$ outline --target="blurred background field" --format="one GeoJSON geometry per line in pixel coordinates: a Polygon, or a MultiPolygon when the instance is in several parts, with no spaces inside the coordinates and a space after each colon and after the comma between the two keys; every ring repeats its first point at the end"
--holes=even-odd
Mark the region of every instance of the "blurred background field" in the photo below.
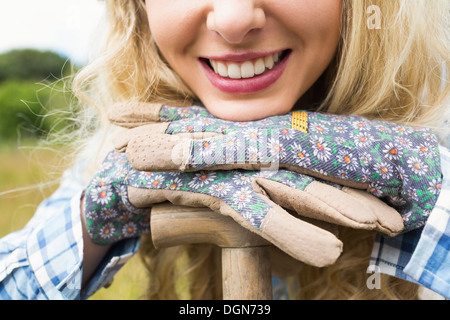
{"type": "MultiPolygon", "coordinates": [[[[0,1],[0,48],[0,238],[23,227],[33,215],[40,202],[51,194],[57,187],[57,179],[61,173],[63,146],[44,143],[50,133],[57,133],[64,128],[67,134],[73,128],[65,113],[70,105],[74,105],[76,101],[70,92],[70,75],[89,61],[96,43],[97,28],[102,26],[105,6],[104,1],[92,0],[19,0],[15,1],[0,1]]],[[[144,271],[137,255],[118,273],[111,287],[99,291],[92,299],[104,300],[109,299],[139,299],[143,294],[146,284],[144,271]]]]}
{"type": "MultiPolygon", "coordinates": [[[[30,49],[22,49],[9,51],[0,55],[0,238],[24,227],[33,215],[39,203],[51,194],[58,187],[58,179],[64,168],[64,146],[44,143],[50,134],[58,134],[62,129],[66,134],[75,128],[69,121],[69,107],[77,103],[70,91],[70,75],[79,68],[72,64],[69,59],[53,52],[30,49]]],[[[136,255],[118,274],[110,288],[101,290],[90,299],[96,300],[119,299],[141,299],[145,291],[145,272],[139,259],[136,255]]]]}

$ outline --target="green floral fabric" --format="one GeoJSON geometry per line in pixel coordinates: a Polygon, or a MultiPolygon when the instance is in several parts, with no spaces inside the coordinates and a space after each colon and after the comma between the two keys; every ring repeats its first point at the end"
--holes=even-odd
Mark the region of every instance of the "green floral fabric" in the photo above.
{"type": "Polygon", "coordinates": [[[308,133],[292,129],[292,113],[251,122],[233,122],[217,119],[200,107],[179,109],[165,106],[161,111],[161,117],[172,121],[166,132],[172,134],[187,132],[215,132],[222,135],[216,138],[193,140],[188,169],[199,170],[225,164],[235,164],[238,168],[240,164],[255,163],[271,164],[273,170],[287,165],[309,170],[318,173],[322,176],[339,178],[345,181],[369,183],[367,191],[396,208],[403,215],[406,231],[420,228],[425,222],[436,202],[440,192],[442,176],[437,138],[430,129],[422,127],[410,127],[382,121],[369,120],[356,116],[341,116],[307,112],[308,120],[308,133]]]}
{"type": "MultiPolygon", "coordinates": [[[[147,172],[135,170],[130,164],[125,154],[113,151],[109,153],[89,184],[85,192],[85,216],[88,233],[94,242],[98,244],[109,244],[125,238],[135,237],[149,231],[149,223],[150,209],[136,208],[128,199],[128,186],[156,190],[182,191],[207,195],[221,199],[248,221],[256,228],[259,228],[268,211],[272,208],[254,188],[253,182],[258,179],[267,179],[281,183],[296,189],[303,190],[316,179],[297,173],[284,170],[274,171],[260,171],[256,172],[235,170],[229,171],[203,171],[186,173],[180,172],[147,172]]],[[[150,198],[148,204],[154,204],[150,198]]],[[[327,183],[338,188],[342,187],[327,183]]]]}

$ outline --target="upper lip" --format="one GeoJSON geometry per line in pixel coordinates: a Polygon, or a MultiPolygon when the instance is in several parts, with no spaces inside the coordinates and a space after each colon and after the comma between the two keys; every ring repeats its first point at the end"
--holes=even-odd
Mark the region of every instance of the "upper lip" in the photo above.
{"type": "Polygon", "coordinates": [[[200,58],[206,59],[222,61],[228,61],[241,62],[256,59],[261,58],[277,53],[281,53],[285,51],[286,50],[272,50],[274,51],[256,52],[249,52],[234,54],[236,53],[229,53],[221,55],[217,55],[203,56],[200,58]]]}

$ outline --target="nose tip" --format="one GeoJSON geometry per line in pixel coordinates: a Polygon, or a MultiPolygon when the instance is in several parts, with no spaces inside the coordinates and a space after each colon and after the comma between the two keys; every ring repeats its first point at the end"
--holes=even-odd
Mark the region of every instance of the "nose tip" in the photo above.
{"type": "Polygon", "coordinates": [[[216,32],[229,43],[236,44],[241,43],[245,39],[247,35],[253,31],[264,27],[266,20],[264,9],[255,7],[252,0],[227,0],[225,1],[217,1],[212,11],[208,14],[207,21],[207,26],[209,30],[216,32]]]}

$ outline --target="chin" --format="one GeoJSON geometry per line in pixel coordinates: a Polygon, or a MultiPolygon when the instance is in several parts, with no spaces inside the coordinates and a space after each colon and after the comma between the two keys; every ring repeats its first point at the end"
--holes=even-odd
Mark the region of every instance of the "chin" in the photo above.
{"type": "Polygon", "coordinates": [[[268,117],[286,114],[291,111],[292,107],[284,108],[276,107],[272,107],[266,103],[261,102],[256,104],[234,103],[225,102],[222,107],[215,103],[212,107],[212,104],[205,104],[206,107],[211,114],[218,118],[229,121],[243,122],[260,120],[268,117]]]}

